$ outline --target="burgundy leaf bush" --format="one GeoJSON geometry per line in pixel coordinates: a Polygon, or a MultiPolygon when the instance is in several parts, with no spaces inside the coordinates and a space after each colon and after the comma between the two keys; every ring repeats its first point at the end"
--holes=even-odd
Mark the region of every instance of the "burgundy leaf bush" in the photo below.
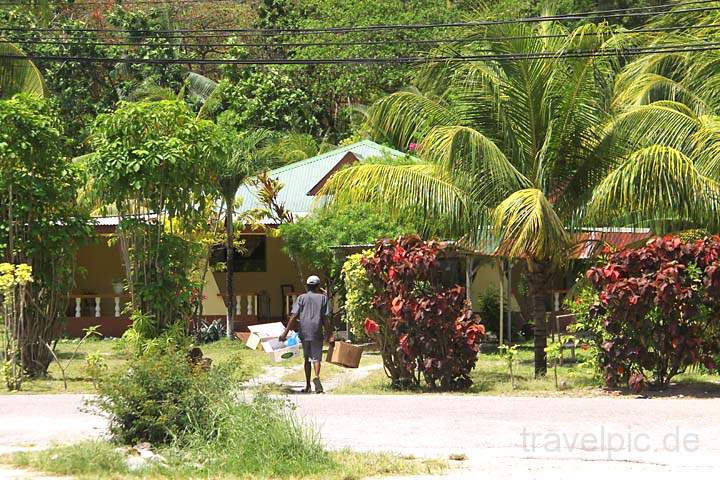
{"type": "Polygon", "coordinates": [[[373,255],[363,259],[363,264],[378,293],[373,299],[373,308],[377,318],[365,320],[365,332],[380,345],[386,371],[396,386],[420,386],[422,379],[430,390],[460,390],[469,388],[472,383],[470,372],[475,366],[481,340],[485,331],[484,326],[475,320],[472,311],[467,305],[464,288],[458,285],[447,288],[441,287],[438,276],[440,261],[444,249],[437,241],[426,242],[415,236],[407,236],[394,241],[384,240],[377,243],[373,255]]]}
{"type": "Polygon", "coordinates": [[[653,238],[642,248],[621,251],[610,255],[606,263],[588,270],[587,277],[599,293],[599,301],[591,310],[591,314],[602,321],[604,330],[599,359],[606,384],[610,386],[627,386],[638,392],[649,386],[665,389],[674,376],[685,371],[688,367],[701,365],[712,371],[717,370],[716,359],[720,351],[720,236],[687,243],[676,237],[653,238]]]}

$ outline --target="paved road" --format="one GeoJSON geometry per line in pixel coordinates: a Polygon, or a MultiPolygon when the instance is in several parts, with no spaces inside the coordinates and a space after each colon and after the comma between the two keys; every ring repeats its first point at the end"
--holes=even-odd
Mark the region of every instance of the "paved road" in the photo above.
{"type": "MultiPolygon", "coordinates": [[[[386,451],[430,457],[445,457],[454,454],[468,457],[449,476],[456,478],[559,478],[582,475],[586,478],[607,478],[610,474],[620,478],[677,478],[678,474],[702,475],[706,478],[720,478],[720,399],[691,399],[565,398],[489,397],[444,395],[404,396],[299,396],[291,396],[301,415],[320,429],[324,440],[330,447],[374,451],[386,451]]],[[[51,396],[0,396],[0,451],[32,445],[43,446],[55,441],[63,442],[102,435],[103,419],[78,411],[84,397],[69,395],[51,396]]]]}

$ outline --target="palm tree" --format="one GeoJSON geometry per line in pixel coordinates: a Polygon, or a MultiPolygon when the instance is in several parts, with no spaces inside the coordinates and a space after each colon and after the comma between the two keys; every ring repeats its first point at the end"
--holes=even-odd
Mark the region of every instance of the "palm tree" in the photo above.
{"type": "Polygon", "coordinates": [[[266,169],[269,162],[267,151],[263,148],[272,135],[270,131],[265,130],[243,131],[238,132],[229,129],[224,131],[225,136],[223,142],[225,146],[222,154],[217,158],[214,166],[217,189],[223,200],[225,210],[226,256],[226,278],[227,334],[228,338],[232,338],[234,325],[235,299],[233,283],[234,265],[234,244],[233,217],[237,191],[244,182],[266,169]]]}
{"type": "Polygon", "coordinates": [[[679,133],[673,128],[650,134],[658,126],[656,115],[641,105],[623,103],[625,92],[616,91],[615,77],[621,69],[619,58],[625,38],[612,35],[605,25],[586,25],[570,31],[557,24],[544,22],[535,26],[493,26],[473,35],[473,43],[456,46],[443,55],[494,55],[487,60],[435,62],[420,70],[414,87],[378,100],[369,110],[368,125],[376,137],[403,149],[416,142],[420,159],[414,164],[362,164],[337,172],[326,185],[324,193],[333,194],[335,202],[383,202],[399,213],[422,211],[429,231],[438,223],[447,226],[444,234],[456,236],[478,249],[498,246],[497,253],[525,261],[535,329],[535,376],[546,374],[546,329],[545,310],[548,276],[566,256],[573,243],[573,230],[584,226],[637,224],[660,218],[704,221],[715,209],[713,196],[718,187],[705,171],[698,171],[695,161],[673,147],[679,133]],[[515,58],[530,53],[571,51],[595,52],[603,55],[583,56],[548,55],[543,58],[515,58]],[[699,211],[696,206],[699,201],[709,208],[699,211]]]}
{"type": "Polygon", "coordinates": [[[42,97],[47,95],[42,75],[33,62],[25,58],[25,53],[15,45],[4,40],[0,36],[0,99],[7,99],[18,93],[27,93],[37,95],[42,97]]]}

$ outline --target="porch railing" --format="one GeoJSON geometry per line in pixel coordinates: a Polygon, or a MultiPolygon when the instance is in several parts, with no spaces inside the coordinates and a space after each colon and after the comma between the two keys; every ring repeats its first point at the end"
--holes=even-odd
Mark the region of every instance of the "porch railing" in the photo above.
{"type": "Polygon", "coordinates": [[[75,319],[85,316],[92,316],[96,317],[109,316],[107,315],[103,315],[102,304],[102,299],[113,299],[113,316],[120,317],[127,295],[105,294],[71,294],[70,297],[71,306],[75,309],[73,311],[75,319]],[[93,315],[83,315],[83,300],[90,300],[93,304],[93,315]]]}
{"type": "Polygon", "coordinates": [[[298,292],[294,292],[285,295],[284,302],[284,317],[287,319],[290,315],[294,304],[297,299],[302,293],[298,292]]]}
{"type": "MultiPolygon", "coordinates": [[[[259,295],[255,293],[241,293],[235,295],[235,312],[236,316],[258,316],[258,301],[259,295]]],[[[225,299],[226,295],[219,293],[218,296],[225,299]]]]}

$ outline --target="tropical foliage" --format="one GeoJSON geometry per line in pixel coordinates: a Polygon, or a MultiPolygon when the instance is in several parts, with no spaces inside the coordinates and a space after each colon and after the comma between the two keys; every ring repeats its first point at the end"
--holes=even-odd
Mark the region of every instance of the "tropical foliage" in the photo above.
{"type": "Polygon", "coordinates": [[[372,304],[376,291],[363,264],[363,259],[372,255],[372,251],[368,250],[361,253],[350,255],[343,264],[341,275],[342,282],[345,288],[344,309],[344,318],[347,323],[349,333],[353,341],[360,342],[370,339],[364,331],[365,320],[369,318],[377,318],[377,314],[373,312],[372,304]]]}
{"type": "Polygon", "coordinates": [[[25,373],[33,377],[45,374],[52,357],[48,346],[56,337],[66,319],[67,297],[74,283],[76,253],[80,245],[90,235],[89,218],[77,205],[76,192],[80,185],[80,171],[65,155],[62,127],[52,102],[30,94],[21,94],[7,100],[0,100],[0,250],[3,262],[15,265],[26,264],[31,267],[34,281],[25,287],[24,308],[22,312],[25,324],[13,341],[17,343],[17,351],[25,373]]]}
{"type": "Polygon", "coordinates": [[[599,319],[603,329],[603,341],[600,352],[600,364],[606,383],[611,386],[628,385],[637,392],[650,385],[665,389],[673,377],[691,367],[701,365],[711,371],[717,371],[715,359],[720,352],[720,305],[717,300],[720,287],[720,238],[708,238],[685,244],[677,236],[652,239],[646,246],[635,250],[627,250],[611,255],[606,263],[588,270],[587,276],[599,293],[599,300],[591,309],[591,316],[599,319]]]}
{"type": "Polygon", "coordinates": [[[550,22],[537,26],[491,26],[468,38],[469,42],[442,53],[452,55],[471,55],[480,51],[501,57],[531,52],[556,52],[577,50],[596,52],[597,56],[539,58],[469,62],[438,62],[418,71],[413,89],[400,91],[376,102],[369,110],[368,125],[376,135],[401,148],[416,143],[419,161],[408,165],[358,165],[337,173],[324,189],[340,203],[373,202],[389,205],[399,213],[411,208],[422,210],[429,226],[446,225],[445,236],[458,238],[479,249],[496,249],[498,254],[525,259],[533,305],[537,375],[546,373],[544,304],[548,277],[573,246],[572,230],[585,226],[636,225],[656,220],[655,228],[669,228],[680,223],[712,223],[717,188],[714,161],[709,154],[716,146],[712,117],[701,117],[691,108],[674,99],[658,98],[655,77],[643,75],[641,64],[631,63],[623,68],[620,59],[628,38],[611,34],[607,25],[584,25],[572,31],[550,22]]]}
{"type": "Polygon", "coordinates": [[[233,215],[236,205],[236,194],[241,185],[267,168],[270,161],[269,156],[264,148],[271,136],[268,130],[238,131],[231,127],[226,127],[222,129],[222,141],[216,155],[213,159],[212,171],[216,189],[224,203],[225,215],[225,241],[226,291],[225,302],[227,306],[226,333],[228,337],[232,337],[234,330],[235,301],[233,277],[234,269],[234,254],[236,249],[233,219],[233,215]]]}
{"type": "Polygon", "coordinates": [[[26,93],[41,96],[45,95],[46,91],[42,75],[36,66],[29,60],[14,57],[22,57],[25,55],[23,51],[15,45],[4,40],[0,36],[0,99],[8,99],[19,93],[26,93]]]}
{"type": "Polygon", "coordinates": [[[186,238],[197,225],[206,221],[205,208],[215,198],[211,183],[211,160],[219,147],[216,128],[211,122],[196,119],[183,102],[177,101],[121,103],[114,112],[98,116],[93,131],[93,153],[84,157],[92,190],[96,193],[98,204],[112,206],[120,218],[118,235],[132,308],[153,326],[147,330],[153,337],[175,322],[187,323],[192,312],[192,293],[194,285],[192,271],[198,265],[198,258],[206,256],[205,249],[186,238]]]}
{"type": "Polygon", "coordinates": [[[365,319],[365,333],[378,342],[386,371],[395,387],[419,386],[422,378],[430,390],[464,390],[471,386],[470,371],[475,367],[480,342],[485,332],[484,326],[477,322],[466,301],[464,288],[457,285],[448,288],[440,284],[437,275],[442,248],[437,242],[423,242],[418,236],[408,236],[394,241],[382,240],[377,242],[373,255],[361,259],[376,293],[371,305],[378,317],[365,319]]]}
{"type": "Polygon", "coordinates": [[[366,204],[356,204],[351,206],[340,208],[323,208],[306,217],[291,223],[281,225],[280,232],[284,242],[284,250],[293,258],[302,264],[302,270],[318,274],[333,291],[339,284],[342,261],[332,248],[344,245],[369,245],[381,238],[395,238],[399,235],[413,233],[415,228],[407,222],[387,222],[388,212],[381,208],[366,204]]]}
{"type": "Polygon", "coordinates": [[[20,390],[23,378],[23,371],[21,363],[22,353],[22,332],[27,326],[25,322],[25,290],[28,284],[32,282],[32,270],[27,264],[14,265],[7,263],[0,263],[0,294],[3,299],[0,312],[3,330],[3,361],[0,367],[5,384],[10,391],[20,390]]]}

